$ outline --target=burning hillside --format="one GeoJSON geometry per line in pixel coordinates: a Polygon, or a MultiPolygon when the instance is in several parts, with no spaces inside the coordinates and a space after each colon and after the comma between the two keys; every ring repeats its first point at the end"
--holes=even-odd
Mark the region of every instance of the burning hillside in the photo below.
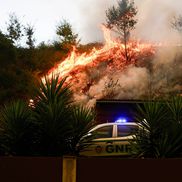
{"type": "MultiPolygon", "coordinates": [[[[139,99],[147,95],[151,92],[150,88],[151,80],[151,71],[154,67],[154,63],[152,63],[150,58],[155,55],[155,50],[156,46],[149,44],[139,42],[135,41],[130,41],[127,45],[127,49],[129,56],[129,60],[126,60],[124,54],[125,52],[124,45],[117,40],[112,39],[111,35],[109,30],[103,27],[103,29],[105,40],[105,44],[102,48],[98,49],[93,49],[89,54],[85,53],[79,54],[75,47],[67,58],[49,71],[48,76],[49,78],[53,75],[58,75],[62,77],[68,76],[67,77],[66,83],[71,83],[73,92],[74,92],[74,97],[76,101],[81,102],[90,106],[94,105],[96,99],[108,98],[115,99],[139,99]]],[[[160,79],[159,79],[157,84],[154,85],[160,84],[154,89],[156,90],[161,88],[160,79]]]]}
{"type": "Polygon", "coordinates": [[[77,100],[88,102],[89,100],[96,99],[100,99],[104,97],[118,97],[118,93],[110,93],[115,91],[111,89],[116,89],[121,86],[119,82],[120,78],[120,74],[128,71],[128,76],[130,76],[131,78],[130,71],[134,67],[137,69],[143,69],[141,68],[137,68],[138,61],[154,54],[154,48],[151,44],[147,44],[141,43],[135,41],[129,42],[127,46],[127,50],[129,54],[129,60],[126,60],[124,54],[124,45],[117,40],[112,39],[111,35],[109,30],[104,27],[103,26],[103,30],[105,39],[105,44],[102,48],[98,49],[93,49],[88,55],[87,53],[79,54],[75,48],[73,50],[70,54],[64,61],[57,65],[49,71],[48,76],[49,77],[53,75],[59,75],[63,77],[67,76],[67,82],[71,83],[75,98],[77,100]],[[102,85],[100,89],[98,85],[102,85]]]}

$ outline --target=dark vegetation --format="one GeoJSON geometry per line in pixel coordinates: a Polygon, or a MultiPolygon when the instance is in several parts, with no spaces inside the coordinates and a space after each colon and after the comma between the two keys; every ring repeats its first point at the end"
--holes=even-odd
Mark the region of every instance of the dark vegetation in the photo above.
{"type": "Polygon", "coordinates": [[[64,20],[59,23],[56,28],[57,40],[52,41],[52,43],[47,43],[43,42],[36,46],[35,45],[35,40],[34,35],[35,29],[32,25],[28,24],[25,26],[21,23],[20,19],[14,13],[9,15],[9,21],[7,24],[7,30],[4,34],[1,30],[0,33],[0,92],[0,106],[7,102],[15,98],[20,98],[26,100],[32,97],[33,91],[32,87],[42,76],[46,74],[48,70],[52,68],[55,64],[65,59],[73,48],[73,45],[77,47],[79,52],[89,52],[94,46],[97,47],[101,45],[100,43],[91,43],[87,45],[83,45],[79,44],[78,34],[75,34],[72,29],[72,26],[68,22],[64,20]]]}
{"type": "Polygon", "coordinates": [[[21,100],[13,101],[1,108],[0,117],[0,155],[17,156],[60,156],[66,154],[75,155],[78,153],[76,145],[83,135],[84,136],[93,125],[94,123],[95,115],[93,110],[88,108],[84,108],[81,106],[75,104],[72,99],[72,93],[69,85],[64,86],[65,78],[59,82],[59,77],[52,77],[51,81],[46,78],[45,84],[41,81],[35,89],[36,93],[34,98],[34,102],[30,107],[28,102],[25,102],[21,100]]]}
{"type": "Polygon", "coordinates": [[[174,97],[169,101],[156,101],[144,103],[144,106],[138,106],[136,113],[136,120],[139,124],[141,128],[136,135],[132,144],[132,152],[134,157],[145,158],[181,158],[182,156],[182,101],[182,97],[174,97]]]}

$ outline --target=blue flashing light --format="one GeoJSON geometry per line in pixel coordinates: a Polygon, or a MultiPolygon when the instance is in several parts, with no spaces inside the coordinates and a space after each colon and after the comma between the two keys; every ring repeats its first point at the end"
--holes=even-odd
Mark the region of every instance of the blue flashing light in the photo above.
{"type": "Polygon", "coordinates": [[[126,123],[127,121],[127,119],[125,118],[119,118],[114,122],[119,123],[126,123]]]}

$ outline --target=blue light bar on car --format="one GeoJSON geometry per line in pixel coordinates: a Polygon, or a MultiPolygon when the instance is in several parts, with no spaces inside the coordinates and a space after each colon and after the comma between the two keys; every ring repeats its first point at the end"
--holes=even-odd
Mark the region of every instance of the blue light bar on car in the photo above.
{"type": "Polygon", "coordinates": [[[125,118],[119,118],[114,122],[119,123],[126,123],[127,121],[127,119],[125,118]]]}

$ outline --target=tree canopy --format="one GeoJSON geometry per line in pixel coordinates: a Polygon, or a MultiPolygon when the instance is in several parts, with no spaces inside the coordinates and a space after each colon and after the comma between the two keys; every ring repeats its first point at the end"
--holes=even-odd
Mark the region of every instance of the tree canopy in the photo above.
{"type": "Polygon", "coordinates": [[[130,60],[129,55],[127,47],[127,43],[129,39],[131,30],[133,30],[135,27],[135,23],[136,25],[137,21],[135,17],[137,13],[137,10],[135,6],[134,5],[134,1],[124,0],[119,0],[117,6],[113,6],[107,10],[106,11],[106,26],[110,29],[114,31],[119,34],[121,40],[124,44],[125,48],[125,57],[128,62],[130,60]]]}
{"type": "Polygon", "coordinates": [[[135,6],[133,1],[131,2],[128,0],[120,0],[122,1],[118,1],[118,3],[117,7],[114,6],[110,8],[106,11],[106,15],[107,19],[106,18],[107,23],[107,27],[114,30],[115,31],[120,35],[123,40],[128,40],[130,33],[130,31],[134,29],[137,22],[136,18],[135,20],[136,13],[137,15],[137,10],[135,6]]]}
{"type": "Polygon", "coordinates": [[[15,13],[11,13],[9,16],[9,21],[7,27],[7,35],[12,41],[15,45],[19,45],[18,44],[20,40],[23,35],[22,30],[22,24],[21,24],[19,19],[18,18],[15,13]]]}
{"type": "Polygon", "coordinates": [[[63,20],[63,22],[62,20],[58,26],[57,24],[56,34],[58,35],[61,42],[61,44],[67,45],[65,44],[74,45],[75,45],[79,43],[78,36],[79,35],[75,33],[74,34],[73,29],[70,23],[65,20],[63,20]]]}

